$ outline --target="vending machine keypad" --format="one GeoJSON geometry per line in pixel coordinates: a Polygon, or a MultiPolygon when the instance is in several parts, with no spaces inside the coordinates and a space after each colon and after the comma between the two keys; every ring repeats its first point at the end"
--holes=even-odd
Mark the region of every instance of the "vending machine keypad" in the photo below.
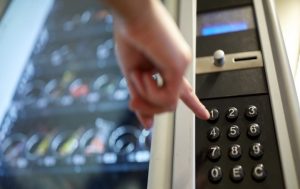
{"type": "Polygon", "coordinates": [[[222,188],[241,188],[245,189],[256,188],[284,188],[282,179],[279,155],[270,104],[268,95],[264,94],[262,95],[240,96],[236,97],[209,99],[205,99],[202,101],[208,109],[211,115],[210,119],[207,121],[196,119],[196,172],[197,188],[205,188],[209,189],[222,188]],[[197,183],[206,176],[206,182],[197,183]]]}

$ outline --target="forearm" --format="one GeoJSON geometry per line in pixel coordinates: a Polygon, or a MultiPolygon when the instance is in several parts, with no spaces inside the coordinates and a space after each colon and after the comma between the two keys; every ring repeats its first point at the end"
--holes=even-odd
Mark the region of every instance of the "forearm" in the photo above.
{"type": "Polygon", "coordinates": [[[156,1],[154,0],[102,0],[112,11],[114,15],[115,16],[116,16],[124,21],[128,22],[132,22],[138,19],[141,19],[149,10],[153,5],[153,1],[156,1]]]}

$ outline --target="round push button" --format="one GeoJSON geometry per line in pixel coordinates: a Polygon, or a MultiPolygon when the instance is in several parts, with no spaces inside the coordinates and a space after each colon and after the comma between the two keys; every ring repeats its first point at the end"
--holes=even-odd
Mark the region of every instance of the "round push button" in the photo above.
{"type": "Polygon", "coordinates": [[[215,166],[209,170],[209,174],[208,177],[211,182],[218,182],[222,179],[223,175],[222,172],[221,167],[217,166],[215,166]]]}
{"type": "Polygon", "coordinates": [[[259,164],[255,166],[252,171],[252,175],[253,179],[257,181],[261,181],[265,180],[266,176],[267,178],[267,173],[265,169],[263,164],[259,164]]]}
{"type": "Polygon", "coordinates": [[[208,112],[210,112],[210,116],[209,121],[213,122],[217,121],[219,117],[219,113],[218,109],[214,108],[213,108],[208,112]]]}
{"type": "Polygon", "coordinates": [[[237,125],[233,125],[229,127],[227,135],[229,139],[237,139],[240,135],[240,130],[238,126],[237,125]]]}
{"type": "Polygon", "coordinates": [[[207,153],[209,159],[213,161],[217,161],[221,156],[221,148],[218,146],[217,145],[209,147],[208,151],[208,155],[207,153]]]}
{"type": "Polygon", "coordinates": [[[246,110],[245,115],[248,119],[255,119],[257,117],[258,113],[258,108],[256,106],[252,105],[251,105],[249,106],[248,106],[246,110]]]}
{"type": "Polygon", "coordinates": [[[241,165],[237,165],[233,167],[230,174],[231,180],[235,182],[238,182],[243,180],[245,174],[244,173],[243,167],[241,165]]]}
{"type": "Polygon", "coordinates": [[[219,66],[219,67],[224,65],[225,61],[225,55],[224,51],[219,49],[220,50],[217,50],[215,51],[213,56],[214,58],[214,64],[215,66],[219,66]]]}
{"type": "Polygon", "coordinates": [[[235,121],[238,117],[238,113],[239,115],[238,109],[235,107],[230,107],[227,112],[226,117],[228,121],[235,121]]]}
{"type": "Polygon", "coordinates": [[[260,125],[257,124],[257,123],[253,123],[249,125],[247,133],[250,138],[256,138],[260,136],[261,132],[260,125]]]}
{"type": "Polygon", "coordinates": [[[220,129],[218,127],[214,126],[215,127],[211,127],[208,131],[207,136],[210,141],[216,141],[220,136],[220,129]]]}
{"type": "Polygon", "coordinates": [[[229,157],[234,160],[236,160],[240,158],[242,154],[242,150],[240,145],[236,144],[235,144],[231,146],[229,150],[229,157]]]}
{"type": "Polygon", "coordinates": [[[263,147],[260,143],[254,143],[250,148],[249,153],[252,158],[257,159],[261,158],[263,155],[264,154],[263,147]]]}

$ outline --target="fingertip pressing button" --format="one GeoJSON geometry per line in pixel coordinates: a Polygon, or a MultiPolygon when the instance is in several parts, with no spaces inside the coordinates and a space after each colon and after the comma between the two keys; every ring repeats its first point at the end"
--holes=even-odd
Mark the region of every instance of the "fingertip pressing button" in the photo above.
{"type": "Polygon", "coordinates": [[[214,108],[212,108],[209,112],[210,114],[209,121],[213,122],[217,121],[219,117],[219,113],[218,109],[214,108]]]}

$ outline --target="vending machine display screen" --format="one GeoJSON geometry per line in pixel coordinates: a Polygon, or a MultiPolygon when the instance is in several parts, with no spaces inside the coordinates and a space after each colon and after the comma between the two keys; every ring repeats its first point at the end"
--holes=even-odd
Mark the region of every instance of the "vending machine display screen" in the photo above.
{"type": "Polygon", "coordinates": [[[197,19],[197,36],[205,36],[218,35],[226,33],[237,32],[252,29],[255,27],[253,13],[251,7],[243,7],[241,8],[237,8],[225,10],[206,13],[198,14],[197,19]]]}

